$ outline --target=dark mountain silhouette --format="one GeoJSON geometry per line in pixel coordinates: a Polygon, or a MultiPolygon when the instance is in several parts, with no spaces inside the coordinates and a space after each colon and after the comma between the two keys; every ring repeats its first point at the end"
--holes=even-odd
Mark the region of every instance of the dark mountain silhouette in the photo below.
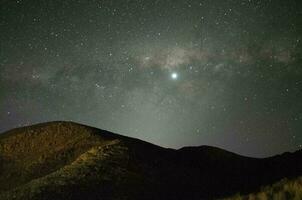
{"type": "MultiPolygon", "coordinates": [[[[159,200],[176,199],[191,200],[224,198],[238,193],[245,194],[253,192],[259,192],[262,186],[270,185],[282,180],[287,180],[297,178],[302,174],[302,150],[294,153],[287,153],[273,157],[262,159],[251,158],[242,156],[217,148],[208,146],[192,147],[185,147],[178,150],[163,148],[140,140],[127,137],[90,127],[70,122],[51,122],[12,130],[0,135],[0,199],[20,199],[66,200],[89,199],[93,200],[102,199],[155,199],[159,200]]],[[[242,198],[237,196],[230,199],[242,198]]]]}

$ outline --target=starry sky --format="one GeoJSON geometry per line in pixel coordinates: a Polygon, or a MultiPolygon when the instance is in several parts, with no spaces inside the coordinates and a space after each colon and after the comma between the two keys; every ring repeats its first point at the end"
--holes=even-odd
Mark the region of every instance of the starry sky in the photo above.
{"type": "Polygon", "coordinates": [[[65,120],[79,122],[125,135],[142,139],[165,147],[178,148],[189,145],[209,145],[216,146],[245,155],[259,157],[300,149],[302,144],[302,2],[298,0],[159,0],[57,0],[45,1],[23,0],[0,0],[0,132],[13,128],[43,122],[57,120],[65,120]]]}

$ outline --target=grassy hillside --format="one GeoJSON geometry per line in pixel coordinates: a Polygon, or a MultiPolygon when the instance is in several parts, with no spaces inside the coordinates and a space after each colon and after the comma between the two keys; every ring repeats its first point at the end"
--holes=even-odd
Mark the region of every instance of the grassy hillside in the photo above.
{"type": "Polygon", "coordinates": [[[243,195],[237,194],[231,197],[223,199],[226,200],[301,200],[302,198],[302,176],[291,180],[287,179],[283,179],[283,180],[270,186],[263,187],[260,191],[246,195],[243,195]]]}
{"type": "MultiPolygon", "coordinates": [[[[145,195],[145,188],[151,186],[156,186],[156,181],[143,177],[142,174],[146,175],[153,170],[142,172],[142,170],[148,170],[148,159],[153,162],[152,155],[157,151],[159,147],[142,141],[132,139],[86,126],[68,122],[52,122],[13,130],[0,136],[0,199],[50,199],[81,199],[85,198],[92,199],[120,199],[121,196],[126,199],[139,198],[145,195]],[[136,149],[143,149],[147,149],[141,152],[136,149]]],[[[151,192],[151,188],[147,193],[151,192]]]]}
{"type": "Polygon", "coordinates": [[[72,162],[79,156],[94,146],[98,146],[107,145],[108,139],[106,138],[96,137],[95,131],[84,126],[67,123],[51,123],[46,126],[42,125],[36,126],[34,128],[28,127],[24,129],[17,129],[0,136],[0,154],[1,162],[0,166],[1,170],[0,183],[0,191],[15,187],[24,184],[30,180],[38,178],[55,171],[72,162]]]}
{"type": "MultiPolygon", "coordinates": [[[[83,125],[69,122],[51,122],[12,130],[0,135],[0,200],[8,200],[12,199],[19,200],[78,200],[82,199],[97,200],[118,200],[122,199],[129,200],[153,199],[162,200],[171,199],[187,200],[214,199],[233,195],[237,193],[246,194],[256,191],[260,191],[260,186],[273,184],[284,178],[294,178],[302,175],[302,152],[290,153],[266,159],[257,159],[245,157],[217,148],[208,146],[194,147],[187,147],[177,150],[163,148],[137,139],[126,137],[83,125]]],[[[300,197],[300,178],[292,181],[284,181],[262,190],[256,194],[244,196],[237,195],[229,199],[252,199],[256,196],[262,197],[271,195],[294,195],[300,197]]]]}

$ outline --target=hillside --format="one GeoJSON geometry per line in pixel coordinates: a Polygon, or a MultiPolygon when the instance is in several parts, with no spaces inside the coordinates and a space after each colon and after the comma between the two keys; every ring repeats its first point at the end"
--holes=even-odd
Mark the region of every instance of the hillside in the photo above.
{"type": "Polygon", "coordinates": [[[231,197],[223,199],[226,200],[251,200],[255,199],[260,200],[266,200],[270,199],[279,200],[284,200],[288,199],[293,200],[301,200],[302,198],[302,177],[300,177],[290,180],[286,178],[272,185],[263,187],[257,192],[246,195],[243,195],[237,194],[231,197]]]}
{"type": "Polygon", "coordinates": [[[196,147],[187,147],[177,150],[163,148],[137,139],[126,137],[90,127],[70,122],[51,122],[12,130],[0,135],[0,200],[15,199],[19,200],[30,199],[43,199],[47,200],[54,199],[74,200],[79,199],[167,199],[206,199],[221,198],[233,195],[237,193],[246,194],[257,191],[263,186],[272,184],[284,178],[295,178],[302,175],[302,162],[301,151],[281,155],[264,159],[259,159],[244,157],[218,148],[206,146],[196,147]]]}

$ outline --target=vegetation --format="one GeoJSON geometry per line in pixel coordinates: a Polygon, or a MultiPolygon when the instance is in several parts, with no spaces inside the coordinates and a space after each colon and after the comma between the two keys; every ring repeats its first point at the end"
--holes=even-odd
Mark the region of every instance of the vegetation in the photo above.
{"type": "Polygon", "coordinates": [[[0,186],[0,199],[54,199],[53,194],[63,197],[67,194],[73,194],[77,188],[88,189],[90,190],[99,183],[103,183],[109,180],[115,185],[118,181],[119,173],[123,173],[123,163],[127,156],[123,155],[127,150],[118,139],[112,139],[110,134],[104,132],[101,136],[97,134],[97,130],[92,128],[71,123],[58,122],[58,123],[45,124],[24,129],[17,129],[8,133],[3,135],[0,139],[0,149],[1,163],[0,186]],[[120,164],[114,167],[114,163],[120,164]],[[50,191],[56,191],[51,195],[50,191]]]}
{"type": "Polygon", "coordinates": [[[78,126],[71,125],[68,123],[52,123],[45,126],[41,125],[34,128],[29,127],[24,129],[17,129],[8,133],[3,135],[0,139],[0,155],[1,161],[0,191],[15,187],[23,184],[29,181],[46,175],[57,170],[70,163],[80,155],[92,147],[98,145],[106,145],[105,139],[104,142],[86,127],[77,125],[78,126]]]}
{"type": "Polygon", "coordinates": [[[237,195],[227,199],[238,199],[258,200],[267,199],[302,199],[301,190],[302,178],[290,179],[285,179],[277,183],[283,178],[294,178],[302,175],[302,151],[277,156],[265,159],[256,159],[245,157],[217,148],[207,146],[195,147],[187,147],[177,150],[163,148],[146,142],[71,122],[53,122],[16,129],[0,135],[0,200],[78,200],[82,199],[97,200],[104,199],[108,200],[171,199],[188,199],[192,200],[207,199],[216,199],[237,193],[246,194],[255,191],[260,191],[249,195],[237,195]],[[273,185],[260,190],[260,185],[273,185]]]}
{"type": "Polygon", "coordinates": [[[253,193],[246,195],[242,195],[238,194],[234,196],[227,198],[223,199],[226,200],[301,200],[302,198],[302,177],[297,177],[299,178],[291,179],[293,180],[285,179],[281,180],[281,181],[270,186],[263,187],[259,192],[253,193]]]}

